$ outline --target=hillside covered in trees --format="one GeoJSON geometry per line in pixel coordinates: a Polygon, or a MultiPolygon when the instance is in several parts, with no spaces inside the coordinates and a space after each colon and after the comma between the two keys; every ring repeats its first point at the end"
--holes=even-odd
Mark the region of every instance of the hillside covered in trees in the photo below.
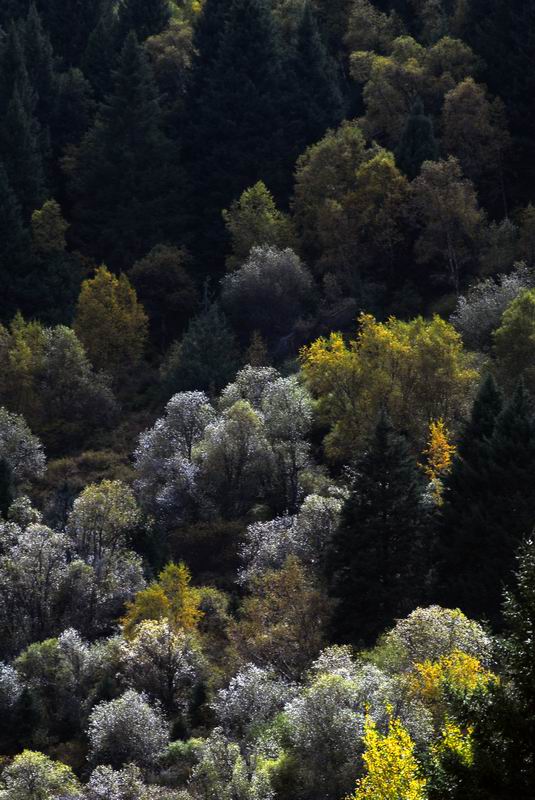
{"type": "Polygon", "coordinates": [[[535,785],[535,2],[525,0],[1,0],[0,13],[0,800],[534,800],[535,785]]]}

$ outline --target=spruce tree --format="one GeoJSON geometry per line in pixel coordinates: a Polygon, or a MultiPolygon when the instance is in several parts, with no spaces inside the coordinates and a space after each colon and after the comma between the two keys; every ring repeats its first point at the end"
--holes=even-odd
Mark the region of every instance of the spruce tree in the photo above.
{"type": "Polygon", "coordinates": [[[150,36],[158,34],[166,28],[171,18],[171,12],[169,0],[119,0],[117,13],[118,17],[119,36],[125,38],[131,30],[135,33],[140,43],[150,36]]]}
{"type": "Polygon", "coordinates": [[[26,60],[25,48],[21,33],[21,24],[16,24],[12,21],[8,29],[7,34],[0,47],[0,110],[1,116],[5,115],[15,89],[17,89],[27,111],[33,113],[36,103],[35,93],[30,83],[26,60]]]}
{"type": "Polygon", "coordinates": [[[23,36],[24,26],[12,23],[0,53],[0,149],[11,186],[19,201],[24,217],[28,222],[32,211],[42,203],[46,190],[44,157],[48,151],[48,140],[35,114],[37,106],[37,95],[31,83],[27,66],[23,36]]]}
{"type": "Polygon", "coordinates": [[[533,475],[535,471],[535,422],[530,398],[522,384],[498,416],[499,399],[489,380],[483,388],[474,411],[471,425],[461,444],[460,452],[446,486],[438,539],[439,583],[438,600],[444,604],[460,608],[469,615],[478,618],[487,617],[496,624],[500,624],[501,593],[504,585],[510,585],[514,566],[514,554],[523,537],[529,534],[535,525],[535,495],[533,491],[533,475]],[[493,415],[495,422],[491,433],[493,415]]]}
{"type": "Polygon", "coordinates": [[[205,299],[203,311],[191,321],[181,341],[172,346],[162,373],[164,394],[169,397],[177,391],[202,390],[214,395],[221,391],[234,377],[240,365],[239,353],[236,338],[224,314],[216,303],[210,303],[205,299]]]}
{"type": "Polygon", "coordinates": [[[213,65],[218,56],[220,44],[224,33],[225,23],[231,0],[205,0],[194,30],[194,53],[190,81],[190,101],[195,100],[199,94],[205,90],[207,81],[213,69],[213,65]]]}
{"type": "Polygon", "coordinates": [[[535,737],[535,549],[533,538],[529,538],[520,547],[514,588],[506,593],[503,614],[506,627],[500,645],[502,680],[490,686],[488,691],[478,697],[470,710],[473,724],[473,750],[475,758],[468,771],[463,771],[463,779],[455,796],[461,800],[465,797],[498,800],[532,800],[535,781],[534,741],[535,737]]]}
{"type": "Polygon", "coordinates": [[[2,122],[0,135],[1,149],[5,156],[5,166],[13,189],[20,203],[24,219],[29,221],[32,211],[40,207],[46,198],[47,191],[42,152],[41,130],[37,121],[25,106],[17,88],[15,88],[5,116],[2,122]]]}
{"type": "Polygon", "coordinates": [[[38,10],[42,17],[44,25],[50,35],[54,51],[65,67],[79,66],[87,45],[90,36],[96,27],[101,16],[110,5],[109,0],[36,0],[38,10]]]}
{"type": "Polygon", "coordinates": [[[293,145],[292,157],[295,161],[307,146],[320,140],[328,128],[337,126],[343,117],[343,101],[340,85],[338,66],[327,50],[321,37],[315,13],[310,2],[305,2],[298,30],[295,51],[288,68],[290,91],[287,96],[288,104],[287,112],[292,125],[290,140],[293,145]]]}
{"type": "Polygon", "coordinates": [[[27,4],[26,0],[3,0],[0,6],[0,28],[6,30],[11,22],[24,16],[27,10],[27,4]]]}
{"type": "Polygon", "coordinates": [[[173,165],[160,127],[161,115],[151,68],[143,48],[138,43],[133,32],[126,39],[114,78],[114,89],[101,106],[95,123],[82,142],[71,186],[74,202],[73,238],[85,251],[117,268],[130,266],[162,239],[165,222],[165,204],[173,179],[173,165]]]}
{"type": "Polygon", "coordinates": [[[35,3],[32,2],[26,19],[23,26],[23,40],[27,72],[29,80],[36,97],[35,115],[45,130],[49,127],[57,97],[57,77],[53,50],[48,33],[44,30],[41,19],[35,3]]]}
{"type": "Polygon", "coordinates": [[[329,565],[331,594],[338,602],[334,624],[335,639],[357,644],[361,642],[368,644],[396,618],[405,614],[418,603],[423,582],[422,565],[422,537],[425,515],[422,502],[423,488],[422,477],[405,439],[396,433],[387,417],[383,412],[367,450],[354,465],[351,493],[346,505],[341,525],[333,540],[329,565]]]}
{"type": "MultiPolygon", "coordinates": [[[[278,36],[270,4],[265,0],[231,0],[216,57],[200,78],[200,90],[195,90],[196,82],[193,78],[189,114],[191,125],[188,135],[187,152],[190,168],[191,204],[194,217],[201,221],[192,244],[199,261],[210,267],[210,260],[219,259],[224,248],[225,234],[221,212],[248,187],[262,179],[275,194],[280,193],[285,183],[284,144],[281,96],[283,75],[278,36]]],[[[204,52],[199,56],[204,62],[204,52]]]]}
{"type": "Polygon", "coordinates": [[[535,94],[535,72],[532,55],[535,50],[535,6],[532,0],[471,0],[467,8],[463,37],[483,61],[483,78],[492,93],[502,98],[507,108],[509,124],[515,139],[515,147],[513,156],[518,174],[515,187],[518,197],[521,192],[528,202],[532,196],[532,188],[535,175],[535,107],[533,101],[535,94]]]}
{"type": "Polygon", "coordinates": [[[117,35],[115,15],[110,11],[102,14],[95,28],[89,37],[81,62],[81,69],[93,88],[96,98],[100,103],[113,89],[113,72],[116,66],[117,58],[117,35]]]}
{"type": "Polygon", "coordinates": [[[0,319],[5,322],[9,321],[15,313],[20,302],[20,296],[21,286],[30,257],[30,239],[28,231],[23,224],[20,206],[14,193],[11,188],[5,168],[0,161],[0,284],[2,288],[0,304],[0,319]]]}
{"type": "Polygon", "coordinates": [[[410,115],[407,120],[396,154],[396,160],[399,167],[409,179],[413,179],[419,174],[421,165],[425,161],[433,161],[438,159],[439,155],[438,143],[435,138],[432,119],[425,114],[422,102],[418,99],[412,107],[410,115]]]}

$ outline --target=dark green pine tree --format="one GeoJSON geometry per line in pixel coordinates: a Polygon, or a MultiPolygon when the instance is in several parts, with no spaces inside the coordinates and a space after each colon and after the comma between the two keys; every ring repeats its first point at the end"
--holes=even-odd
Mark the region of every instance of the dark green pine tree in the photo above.
{"type": "Polygon", "coordinates": [[[3,288],[0,303],[0,317],[4,322],[10,320],[17,309],[18,299],[18,292],[25,268],[30,258],[30,239],[28,231],[23,225],[22,216],[19,204],[9,182],[5,168],[0,161],[0,283],[3,288]]]}
{"type": "Polygon", "coordinates": [[[424,161],[436,161],[439,156],[439,147],[434,135],[434,128],[432,119],[426,115],[421,100],[417,100],[414,104],[403,131],[399,145],[396,152],[397,165],[411,181],[419,174],[421,166],[424,161]]]}
{"type": "Polygon", "coordinates": [[[533,475],[535,471],[535,424],[531,401],[523,385],[519,385],[513,397],[496,418],[493,433],[489,434],[493,412],[497,410],[499,401],[487,385],[487,408],[484,416],[480,397],[481,438],[464,438],[461,451],[447,483],[442,517],[439,527],[439,600],[443,603],[455,607],[476,618],[487,617],[496,624],[500,624],[501,594],[504,586],[510,585],[513,573],[515,552],[523,538],[531,532],[535,524],[535,494],[533,490],[533,475]]]}
{"type": "Polygon", "coordinates": [[[7,34],[4,39],[0,41],[0,108],[1,116],[5,115],[13,94],[14,89],[17,88],[27,110],[33,113],[36,103],[35,93],[30,83],[26,61],[24,44],[21,35],[21,24],[16,24],[12,21],[7,30],[7,34]]]}
{"type": "Polygon", "coordinates": [[[36,0],[38,10],[43,20],[46,29],[50,35],[54,51],[65,67],[80,66],[83,55],[85,51],[91,34],[96,27],[102,15],[111,5],[110,0],[36,0]]]}
{"type": "Polygon", "coordinates": [[[24,33],[22,23],[16,26],[13,22],[0,52],[0,151],[11,186],[20,203],[24,218],[28,221],[32,211],[41,205],[47,192],[45,173],[45,161],[48,151],[47,144],[48,140],[35,114],[37,106],[37,97],[29,78],[21,32],[24,33]]]}
{"type": "Polygon", "coordinates": [[[217,304],[205,301],[203,311],[191,321],[181,341],[172,347],[163,370],[163,390],[166,397],[170,396],[176,392],[196,389],[206,391],[213,395],[221,391],[234,377],[240,365],[240,356],[236,338],[230,327],[226,317],[217,304]]]}
{"type": "Polygon", "coordinates": [[[26,65],[30,83],[36,95],[36,104],[35,113],[43,127],[49,127],[57,96],[57,77],[53,50],[48,33],[44,29],[36,5],[32,3],[23,26],[23,37],[26,65]]]}
{"type": "Polygon", "coordinates": [[[194,104],[198,95],[205,90],[206,84],[213,71],[213,65],[218,56],[220,44],[223,36],[226,19],[232,0],[205,0],[199,17],[196,23],[194,33],[194,53],[190,79],[190,107],[194,104]]]}
{"type": "Polygon", "coordinates": [[[122,49],[118,68],[115,73],[113,91],[102,105],[93,126],[82,142],[71,185],[74,223],[72,232],[73,238],[81,249],[115,268],[128,267],[164,238],[168,196],[174,182],[173,167],[167,142],[160,129],[161,115],[151,68],[144,50],[138,43],[134,33],[130,33],[122,49]]]}
{"type": "Polygon", "coordinates": [[[286,174],[291,168],[285,161],[284,155],[288,152],[283,133],[283,110],[281,103],[283,75],[278,33],[268,0],[231,0],[216,58],[200,81],[202,89],[190,98],[189,117],[191,121],[186,151],[189,167],[192,216],[201,222],[194,231],[191,246],[199,262],[207,267],[220,266],[226,238],[221,212],[248,187],[262,179],[278,197],[287,181],[286,174]]]}
{"type": "Polygon", "coordinates": [[[293,121],[288,137],[292,145],[291,159],[295,161],[309,144],[319,141],[329,127],[337,127],[343,116],[344,106],[340,83],[340,71],[337,64],[327,51],[320,34],[315,13],[310,2],[306,1],[297,33],[296,46],[287,71],[290,87],[287,112],[289,120],[293,121]]]}
{"type": "Polygon", "coordinates": [[[493,378],[490,374],[482,384],[473,405],[471,416],[461,436],[451,470],[444,483],[444,502],[439,515],[435,560],[437,564],[436,585],[437,598],[446,606],[457,607],[462,602],[471,604],[477,597],[478,587],[472,584],[470,570],[465,574],[467,567],[466,559],[478,558],[485,536],[484,523],[481,517],[481,507],[485,493],[485,474],[490,456],[490,444],[498,418],[503,408],[503,398],[493,378]],[[467,531],[472,533],[473,539],[467,535],[467,531]]]}
{"type": "Polygon", "coordinates": [[[6,520],[9,509],[14,498],[13,481],[12,471],[9,464],[5,458],[0,458],[0,516],[3,516],[6,520]]]}
{"type": "Polygon", "coordinates": [[[0,140],[6,168],[12,187],[20,203],[24,220],[29,221],[32,212],[44,203],[47,193],[45,171],[43,163],[41,129],[37,121],[25,106],[17,88],[16,87],[1,125],[0,140]]]}
{"type": "Polygon", "coordinates": [[[355,644],[370,644],[394,619],[407,613],[419,603],[423,586],[423,551],[422,540],[426,514],[422,502],[424,487],[421,474],[404,438],[396,433],[386,415],[382,414],[368,448],[354,466],[351,494],[346,504],[341,525],[333,540],[328,568],[331,594],[338,602],[334,623],[334,638],[355,644]]]}
{"type": "Polygon", "coordinates": [[[535,49],[535,4],[530,0],[471,0],[467,8],[467,15],[463,37],[482,60],[483,68],[482,77],[492,93],[501,97],[507,108],[509,125],[514,138],[513,169],[516,173],[515,188],[517,198],[522,195],[527,203],[533,198],[532,189],[535,178],[535,105],[533,101],[535,94],[535,66],[533,56],[535,49]],[[502,68],[507,63],[507,69],[502,68]]]}
{"type": "Polygon", "coordinates": [[[71,68],[58,76],[56,98],[51,121],[51,144],[56,162],[64,155],[66,145],[78,145],[94,119],[96,105],[92,87],[79,68],[71,68]]]}
{"type": "Polygon", "coordinates": [[[117,14],[119,35],[124,40],[130,31],[134,31],[140,43],[150,36],[160,33],[167,27],[171,17],[171,10],[169,0],[119,0],[117,14]]]}
{"type": "Polygon", "coordinates": [[[17,20],[26,14],[28,5],[26,0],[3,0],[0,6],[0,28],[7,30],[10,24],[13,20],[17,20]]]}
{"type": "Polygon", "coordinates": [[[113,72],[117,65],[117,42],[118,38],[115,15],[111,9],[102,14],[95,28],[89,37],[81,62],[81,69],[93,88],[96,98],[100,103],[113,89],[113,72]]]}
{"type": "Polygon", "coordinates": [[[532,800],[535,783],[535,761],[534,756],[535,726],[535,548],[532,537],[524,542],[519,551],[515,587],[506,595],[503,613],[505,624],[504,636],[500,643],[501,682],[489,687],[488,691],[476,696],[467,706],[459,708],[464,722],[473,726],[473,750],[474,758],[469,770],[464,770],[456,791],[449,794],[454,800],[469,798],[477,800],[532,800]]]}

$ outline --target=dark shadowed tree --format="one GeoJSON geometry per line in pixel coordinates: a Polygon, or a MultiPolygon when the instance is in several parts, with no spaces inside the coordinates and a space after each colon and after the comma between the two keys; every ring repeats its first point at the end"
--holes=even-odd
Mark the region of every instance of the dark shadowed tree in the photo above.
{"type": "Polygon", "coordinates": [[[172,181],[172,161],[166,163],[167,141],[160,130],[160,110],[151,68],[144,51],[132,32],[125,42],[114,78],[114,89],[101,106],[94,125],[84,138],[73,170],[71,190],[74,201],[73,239],[86,252],[116,268],[129,267],[159,241],[165,224],[165,205],[172,181]]]}
{"type": "Polygon", "coordinates": [[[334,536],[330,561],[330,593],[338,602],[335,613],[334,630],[336,639],[356,644],[360,642],[371,643],[379,633],[418,603],[423,583],[421,547],[424,518],[422,499],[424,486],[421,474],[404,438],[396,433],[386,415],[382,413],[375,431],[366,450],[354,465],[351,491],[338,532],[334,536]]]}

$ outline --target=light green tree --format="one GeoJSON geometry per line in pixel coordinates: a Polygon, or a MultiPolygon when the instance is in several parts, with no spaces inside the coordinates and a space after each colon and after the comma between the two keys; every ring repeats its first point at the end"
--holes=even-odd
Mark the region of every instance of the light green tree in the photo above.
{"type": "Polygon", "coordinates": [[[223,217],[232,241],[232,253],[227,259],[227,267],[231,270],[240,266],[248,257],[252,247],[264,245],[274,246],[282,250],[286,248],[296,249],[296,237],[292,222],[289,216],[278,210],[272,195],[263,182],[259,181],[253,186],[245,190],[237,201],[233,202],[229,209],[223,210],[223,217]]]}
{"type": "Polygon", "coordinates": [[[70,768],[65,764],[52,760],[42,753],[34,751],[25,750],[14,759],[4,770],[0,778],[0,800],[55,800],[59,797],[67,795],[72,798],[81,797],[81,787],[76,777],[70,768]]]}

